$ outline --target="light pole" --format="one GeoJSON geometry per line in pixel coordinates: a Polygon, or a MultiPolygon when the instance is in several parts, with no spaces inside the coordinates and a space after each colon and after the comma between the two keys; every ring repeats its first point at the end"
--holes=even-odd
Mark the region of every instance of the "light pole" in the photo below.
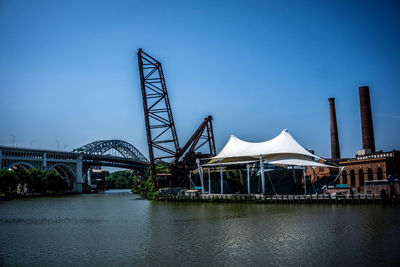
{"type": "Polygon", "coordinates": [[[56,140],[57,144],[57,150],[59,150],[59,140],[56,140]]]}
{"type": "Polygon", "coordinates": [[[13,143],[12,148],[13,146],[14,148],[15,138],[14,134],[11,134],[13,141],[13,143]]]}
{"type": "Polygon", "coordinates": [[[36,141],[31,141],[30,144],[30,148],[32,148],[32,144],[36,141]]]}
{"type": "Polygon", "coordinates": [[[65,143],[64,145],[64,151],[66,151],[66,149],[67,145],[65,143]]]}

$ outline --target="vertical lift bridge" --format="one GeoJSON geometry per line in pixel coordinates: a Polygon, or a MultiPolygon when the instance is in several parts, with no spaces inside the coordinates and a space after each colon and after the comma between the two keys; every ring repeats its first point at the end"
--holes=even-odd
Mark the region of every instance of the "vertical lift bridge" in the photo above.
{"type": "Polygon", "coordinates": [[[161,63],[146,53],[139,49],[137,54],[138,59],[141,87],[146,129],[151,171],[154,184],[158,187],[156,164],[159,161],[169,161],[169,165],[171,172],[170,186],[176,186],[181,185],[185,181],[189,171],[196,168],[196,159],[208,158],[216,155],[215,145],[212,124],[212,116],[207,116],[185,145],[180,147],[171,108],[164,76],[161,63]],[[202,154],[197,151],[208,143],[209,153],[202,154]]]}

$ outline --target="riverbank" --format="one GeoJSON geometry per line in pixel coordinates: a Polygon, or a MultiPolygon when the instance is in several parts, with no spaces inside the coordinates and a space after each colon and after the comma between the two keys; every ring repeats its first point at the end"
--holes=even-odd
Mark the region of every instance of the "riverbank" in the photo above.
{"type": "Polygon", "coordinates": [[[63,193],[36,193],[24,194],[20,194],[16,193],[8,194],[1,193],[0,196],[0,201],[9,201],[15,199],[24,199],[33,198],[52,197],[59,197],[71,195],[77,195],[82,193],[72,192],[65,192],[63,193]]]}
{"type": "Polygon", "coordinates": [[[398,198],[381,198],[379,195],[369,194],[334,196],[326,194],[312,195],[261,195],[255,194],[251,195],[237,194],[203,194],[205,195],[191,196],[180,196],[176,195],[158,196],[156,201],[175,202],[191,202],[214,203],[248,203],[271,204],[347,204],[369,204],[367,205],[376,204],[399,204],[400,202],[398,198]]]}

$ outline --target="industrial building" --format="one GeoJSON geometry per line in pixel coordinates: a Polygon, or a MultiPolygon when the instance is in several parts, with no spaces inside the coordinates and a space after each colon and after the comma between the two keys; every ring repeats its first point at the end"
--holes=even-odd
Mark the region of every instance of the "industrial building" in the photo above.
{"type": "MultiPolygon", "coordinates": [[[[348,187],[355,192],[366,193],[374,191],[372,187],[377,184],[388,183],[388,179],[393,181],[400,178],[400,151],[393,150],[385,152],[383,151],[376,151],[375,146],[374,132],[369,91],[369,87],[363,86],[359,88],[360,109],[361,117],[362,138],[363,148],[357,151],[355,158],[341,158],[340,150],[335,105],[335,98],[329,98],[330,118],[331,146],[331,157],[328,161],[344,168],[339,178],[333,182],[343,188],[348,187]],[[382,181],[381,183],[371,182],[372,181],[382,181]]],[[[337,170],[322,167],[317,169],[308,168],[307,173],[313,182],[317,182],[322,179],[329,179],[337,176],[338,172],[337,170]]]]}

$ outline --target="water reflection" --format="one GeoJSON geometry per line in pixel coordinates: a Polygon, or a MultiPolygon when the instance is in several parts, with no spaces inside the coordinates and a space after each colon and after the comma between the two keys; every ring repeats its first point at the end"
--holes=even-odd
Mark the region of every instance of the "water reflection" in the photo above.
{"type": "Polygon", "coordinates": [[[399,218],[399,208],[395,206],[344,206],[280,205],[172,203],[150,202],[126,191],[110,191],[99,194],[17,200],[0,203],[0,265],[136,265],[164,266],[173,264],[186,265],[231,265],[235,266],[250,265],[302,265],[309,266],[341,264],[350,265],[398,265],[399,261],[396,248],[400,234],[398,226],[399,218]]]}

